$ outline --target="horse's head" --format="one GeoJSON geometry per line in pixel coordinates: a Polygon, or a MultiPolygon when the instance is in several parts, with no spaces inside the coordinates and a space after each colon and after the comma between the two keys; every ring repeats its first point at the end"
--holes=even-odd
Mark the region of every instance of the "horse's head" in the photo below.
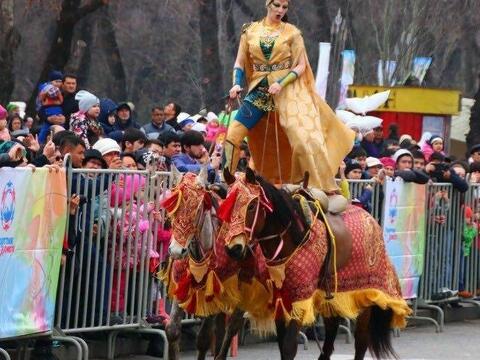
{"type": "Polygon", "coordinates": [[[201,171],[198,175],[191,173],[181,174],[177,169],[172,167],[173,183],[177,185],[172,190],[172,195],[162,202],[162,206],[166,209],[167,213],[171,220],[172,230],[172,235],[169,247],[169,254],[174,259],[180,259],[186,257],[192,244],[193,239],[202,243],[198,244],[201,250],[210,250],[213,245],[213,228],[209,227],[212,223],[211,215],[212,201],[212,197],[206,186],[207,182],[207,168],[203,167],[201,171]]]}
{"type": "Polygon", "coordinates": [[[225,245],[227,254],[235,260],[240,260],[244,258],[246,250],[263,230],[265,226],[267,215],[273,211],[272,206],[260,184],[256,180],[255,175],[252,170],[247,169],[245,177],[236,179],[230,174],[228,170],[223,171],[225,180],[229,186],[229,191],[227,197],[218,210],[218,216],[224,223],[223,225],[225,245]]]}

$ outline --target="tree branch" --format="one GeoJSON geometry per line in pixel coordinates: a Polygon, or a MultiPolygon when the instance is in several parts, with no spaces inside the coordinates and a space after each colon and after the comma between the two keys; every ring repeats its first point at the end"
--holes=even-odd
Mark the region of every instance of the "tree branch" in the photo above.
{"type": "Polygon", "coordinates": [[[245,15],[251,18],[252,18],[255,16],[255,12],[242,0],[235,0],[235,2],[245,15]]]}
{"type": "Polygon", "coordinates": [[[77,19],[79,20],[103,6],[108,4],[110,0],[92,0],[77,10],[76,15],[77,19]]]}

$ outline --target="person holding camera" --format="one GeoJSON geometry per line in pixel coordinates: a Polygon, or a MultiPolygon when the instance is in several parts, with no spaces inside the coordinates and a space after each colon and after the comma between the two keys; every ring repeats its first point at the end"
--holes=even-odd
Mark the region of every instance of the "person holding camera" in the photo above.
{"type": "Polygon", "coordinates": [[[434,152],[430,157],[430,162],[426,165],[425,170],[426,172],[434,182],[441,183],[452,183],[453,188],[463,193],[468,190],[468,183],[458,175],[457,175],[455,171],[451,170],[449,165],[445,162],[445,158],[443,154],[439,152],[434,152]]]}
{"type": "Polygon", "coordinates": [[[181,138],[181,143],[182,151],[180,154],[174,155],[172,159],[173,163],[180,172],[188,172],[199,173],[203,165],[208,164],[208,176],[209,182],[214,182],[217,177],[217,171],[220,167],[222,158],[220,153],[216,151],[210,156],[204,145],[204,138],[201,133],[193,130],[191,130],[184,133],[181,138]]]}

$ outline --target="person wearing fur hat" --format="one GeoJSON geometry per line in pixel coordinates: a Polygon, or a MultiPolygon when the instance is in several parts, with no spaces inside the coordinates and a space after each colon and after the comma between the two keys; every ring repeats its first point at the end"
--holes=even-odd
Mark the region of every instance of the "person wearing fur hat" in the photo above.
{"type": "Polygon", "coordinates": [[[100,101],[96,96],[89,92],[81,89],[76,95],[75,98],[79,103],[79,111],[71,115],[70,120],[70,129],[85,142],[87,149],[91,148],[93,144],[97,141],[102,131],[102,128],[100,124],[97,120],[100,114],[100,101]]]}

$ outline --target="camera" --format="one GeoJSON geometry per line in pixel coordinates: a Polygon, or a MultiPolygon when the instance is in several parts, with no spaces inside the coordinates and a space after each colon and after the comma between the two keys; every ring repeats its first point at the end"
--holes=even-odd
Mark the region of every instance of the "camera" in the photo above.
{"type": "Polygon", "coordinates": [[[435,168],[435,172],[442,173],[448,170],[449,170],[449,165],[446,163],[440,163],[438,164],[434,164],[435,168]]]}

